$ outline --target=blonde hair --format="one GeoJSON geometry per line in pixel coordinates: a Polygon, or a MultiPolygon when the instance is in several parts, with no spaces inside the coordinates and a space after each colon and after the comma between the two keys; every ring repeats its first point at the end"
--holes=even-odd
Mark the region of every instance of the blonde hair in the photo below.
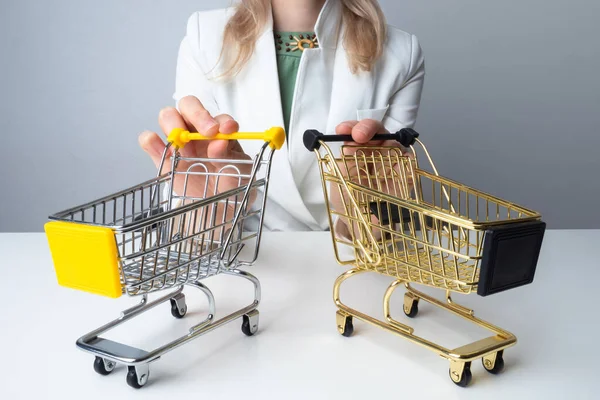
{"type": "MultiPolygon", "coordinates": [[[[383,52],[384,45],[387,33],[387,25],[381,8],[376,0],[340,0],[343,9],[342,18],[344,28],[343,35],[343,44],[348,56],[350,70],[354,73],[361,71],[370,71],[383,52]]],[[[230,77],[236,75],[245,65],[254,53],[256,42],[269,18],[270,0],[242,0],[236,7],[233,15],[228,22],[225,28],[220,61],[224,65],[222,77],[230,77]]]]}

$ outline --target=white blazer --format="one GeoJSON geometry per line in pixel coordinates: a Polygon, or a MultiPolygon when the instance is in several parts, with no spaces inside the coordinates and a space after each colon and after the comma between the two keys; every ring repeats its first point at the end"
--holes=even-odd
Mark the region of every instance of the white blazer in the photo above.
{"type": "MultiPolygon", "coordinates": [[[[383,56],[370,72],[351,73],[342,41],[341,6],[339,0],[327,0],[314,27],[320,47],[306,50],[302,54],[294,96],[287,142],[274,156],[265,217],[265,229],[275,231],[327,230],[328,219],[315,155],[304,148],[302,139],[305,129],[315,129],[327,134],[333,134],[337,125],[347,120],[375,119],[381,121],[390,132],[413,126],[416,121],[424,79],[424,61],[417,37],[390,26],[383,56]]],[[[233,11],[229,9],[194,13],[189,19],[186,35],[181,44],[177,66],[175,100],[191,95],[197,97],[212,115],[229,114],[240,123],[240,131],[262,131],[274,126],[283,126],[283,120],[274,40],[272,18],[267,24],[256,44],[255,53],[243,70],[230,83],[212,79],[221,72],[216,66],[220,55],[224,28],[233,11]]],[[[249,156],[255,155],[262,144],[249,141],[240,143],[249,156]]]]}

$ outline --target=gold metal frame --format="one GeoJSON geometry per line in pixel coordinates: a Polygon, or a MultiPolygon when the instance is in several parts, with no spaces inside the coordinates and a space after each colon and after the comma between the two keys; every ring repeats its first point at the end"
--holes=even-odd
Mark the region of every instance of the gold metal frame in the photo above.
{"type": "Polygon", "coordinates": [[[474,311],[454,302],[451,296],[453,292],[464,294],[476,293],[486,230],[497,225],[541,220],[538,213],[440,176],[425,146],[417,139],[434,173],[420,169],[414,145],[406,150],[398,147],[346,145],[341,147],[340,155],[336,157],[330,147],[323,140],[315,151],[318,159],[336,259],[340,264],[355,266],[338,277],[334,284],[333,297],[338,310],[336,316],[338,331],[346,337],[353,333],[352,317],[373,324],[399,335],[432,351],[450,361],[450,379],[459,386],[467,386],[471,379],[471,362],[481,358],[486,371],[497,374],[503,367],[503,353],[506,348],[516,345],[517,339],[513,334],[474,316],[474,311]],[[403,310],[408,317],[416,316],[420,300],[441,308],[490,331],[493,335],[457,348],[449,349],[415,334],[413,328],[393,318],[390,308],[391,296],[400,285],[405,287],[403,310]],[[345,280],[368,271],[377,272],[394,278],[383,298],[384,320],[377,319],[345,305],[340,298],[340,287],[345,280]],[[445,301],[441,301],[414,289],[409,283],[420,284],[445,290],[445,301]],[[352,259],[342,259],[339,245],[348,245],[355,251],[352,259]],[[348,232],[343,236],[335,232],[336,223],[339,218],[344,222],[348,232]]]}

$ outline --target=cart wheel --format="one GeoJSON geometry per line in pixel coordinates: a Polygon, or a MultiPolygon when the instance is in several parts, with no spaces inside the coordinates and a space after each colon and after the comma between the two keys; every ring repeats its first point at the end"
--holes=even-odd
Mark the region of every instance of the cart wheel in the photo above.
{"type": "Polygon", "coordinates": [[[129,386],[136,389],[140,389],[147,383],[149,375],[149,369],[147,365],[146,365],[136,367],[134,366],[128,366],[128,372],[126,377],[126,381],[129,386]]]}
{"type": "Polygon", "coordinates": [[[116,365],[116,363],[112,361],[108,360],[104,360],[103,358],[96,356],[94,362],[93,366],[95,371],[96,372],[101,375],[105,376],[111,373],[114,369],[116,365]]]}
{"type": "Polygon", "coordinates": [[[405,315],[411,318],[414,318],[418,313],[418,308],[419,298],[409,292],[408,292],[404,294],[403,310],[405,314],[405,315]]]}
{"type": "Polygon", "coordinates": [[[414,299],[408,308],[405,304],[403,310],[406,316],[413,318],[417,316],[418,312],[418,299],[414,299]]]}
{"type": "Polygon", "coordinates": [[[175,318],[180,319],[184,317],[186,315],[187,311],[187,306],[185,302],[185,298],[182,293],[180,298],[172,298],[170,299],[171,307],[171,313],[175,318]]]}
{"type": "Polygon", "coordinates": [[[340,334],[346,337],[350,337],[353,333],[353,329],[352,316],[351,316],[340,310],[336,311],[336,323],[338,331],[340,334]]]}
{"type": "Polygon", "coordinates": [[[466,362],[464,366],[464,369],[462,373],[461,379],[458,381],[454,380],[452,371],[450,368],[449,374],[452,381],[458,386],[463,387],[467,387],[471,381],[472,379],[472,374],[470,369],[471,363],[472,362],[466,362]]]}
{"type": "Polygon", "coordinates": [[[345,319],[344,328],[342,334],[344,337],[348,337],[352,336],[353,332],[353,323],[352,318],[353,317],[349,316],[345,319]]]}
{"type": "Polygon", "coordinates": [[[254,310],[242,316],[243,320],[241,328],[242,332],[247,336],[253,336],[258,330],[258,320],[259,314],[258,310],[254,310]]]}
{"type": "Polygon", "coordinates": [[[503,350],[496,353],[495,361],[493,361],[485,357],[482,360],[483,365],[486,370],[487,371],[493,374],[497,374],[499,373],[504,369],[503,350]]]}

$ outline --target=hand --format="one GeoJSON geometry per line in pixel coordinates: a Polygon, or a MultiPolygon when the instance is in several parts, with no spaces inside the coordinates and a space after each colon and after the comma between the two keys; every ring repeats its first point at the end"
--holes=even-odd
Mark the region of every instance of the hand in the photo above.
{"type": "MultiPolygon", "coordinates": [[[[339,164],[340,169],[345,178],[354,183],[360,183],[382,192],[398,197],[407,197],[412,190],[413,184],[411,174],[401,174],[401,165],[397,164],[391,166],[379,165],[375,167],[373,162],[361,162],[362,159],[367,160],[374,153],[369,151],[364,147],[396,147],[401,149],[403,156],[413,157],[404,147],[395,140],[377,141],[370,141],[376,133],[389,133],[380,121],[368,119],[359,121],[349,121],[339,124],[336,128],[336,134],[352,136],[354,142],[346,143],[352,145],[360,145],[360,150],[356,147],[345,147],[343,156],[351,156],[359,151],[359,155],[356,162],[351,159],[339,164]],[[400,181],[400,176],[405,176],[407,181],[405,186],[400,181]]],[[[330,199],[334,210],[344,214],[344,203],[349,206],[348,193],[341,187],[332,187],[330,199]]],[[[339,235],[349,238],[350,234],[348,222],[346,218],[340,218],[334,229],[339,235]]],[[[372,229],[376,239],[381,238],[381,231],[377,229],[372,229]]],[[[371,214],[370,223],[379,224],[377,216],[371,214]]],[[[354,233],[363,231],[355,226],[354,233]]]]}
{"type": "MultiPolygon", "coordinates": [[[[169,107],[162,110],[159,115],[159,124],[166,137],[174,128],[182,128],[191,132],[198,132],[207,137],[212,137],[218,133],[227,134],[236,133],[239,129],[239,125],[231,116],[224,114],[213,117],[196,97],[188,96],[180,100],[180,107],[181,113],[174,108],[169,107]]],[[[224,192],[240,186],[239,179],[234,177],[220,177],[217,188],[215,177],[208,177],[201,175],[190,175],[187,184],[187,188],[184,187],[186,177],[179,175],[175,181],[174,192],[180,196],[201,198],[224,192]]],[[[179,151],[183,157],[196,158],[206,158],[240,160],[248,160],[252,158],[244,153],[238,141],[212,140],[205,141],[192,141],[179,151]]],[[[139,143],[142,148],[151,158],[158,169],[165,147],[163,140],[154,132],[146,131],[139,136],[139,143]]],[[[210,163],[205,163],[210,172],[217,172],[225,165],[221,163],[210,163]]],[[[250,174],[252,166],[247,164],[238,166],[242,174],[250,174]]],[[[190,166],[191,162],[180,162],[177,168],[178,171],[186,171],[190,166]]],[[[163,168],[163,174],[170,171],[171,163],[167,160],[163,168]]],[[[174,149],[170,148],[167,157],[171,155],[174,149]]],[[[245,185],[248,180],[240,182],[245,185]]]]}

